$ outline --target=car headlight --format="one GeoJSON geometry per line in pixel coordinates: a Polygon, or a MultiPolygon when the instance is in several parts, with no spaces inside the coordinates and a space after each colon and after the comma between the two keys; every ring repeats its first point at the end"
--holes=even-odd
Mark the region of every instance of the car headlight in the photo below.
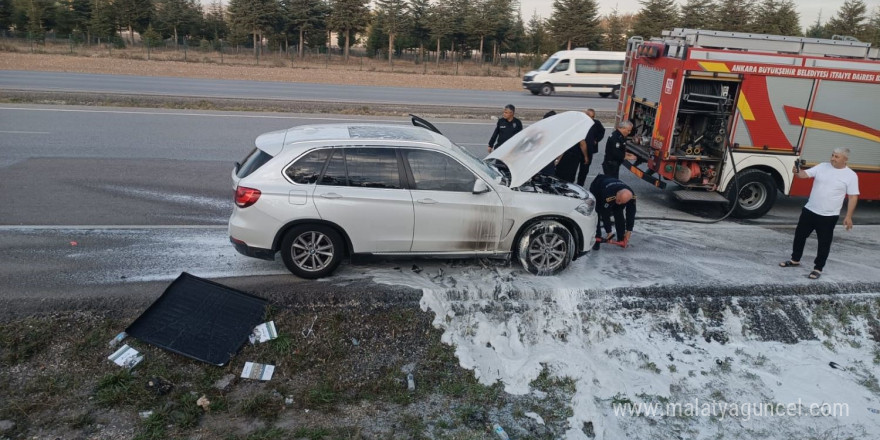
{"type": "Polygon", "coordinates": [[[589,216],[593,214],[595,207],[595,201],[592,197],[584,200],[584,202],[576,207],[575,210],[585,216],[589,216]]]}

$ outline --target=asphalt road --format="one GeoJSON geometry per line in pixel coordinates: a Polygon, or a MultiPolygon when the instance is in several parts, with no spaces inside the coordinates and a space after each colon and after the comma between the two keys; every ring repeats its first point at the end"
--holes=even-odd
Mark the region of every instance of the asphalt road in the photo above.
{"type": "MultiPolygon", "coordinates": [[[[230,175],[233,161],[240,160],[252,147],[254,138],[260,133],[303,124],[353,120],[371,122],[388,121],[407,124],[405,119],[169,110],[20,105],[6,105],[0,109],[0,241],[0,303],[15,303],[22,311],[89,299],[105,309],[108,301],[128,307],[147,302],[159,294],[166,284],[183,270],[205,277],[226,279],[244,289],[259,285],[267,295],[281,295],[293,288],[335,294],[337,282],[348,283],[345,275],[329,283],[303,282],[287,274],[282,263],[250,259],[236,254],[227,239],[225,225],[231,210],[232,189],[230,175]]],[[[705,220],[721,216],[721,209],[713,205],[678,206],[668,201],[668,193],[651,187],[625,172],[621,176],[629,181],[639,196],[639,216],[683,220],[705,220]]],[[[485,144],[493,128],[493,121],[434,120],[447,137],[478,155],[485,155],[485,144]]],[[[740,227],[763,234],[795,224],[803,199],[780,197],[778,204],[765,218],[738,224],[728,221],[718,227],[740,227]]],[[[880,206],[860,203],[855,220],[862,234],[876,232],[880,221],[880,206]]],[[[669,227],[678,231],[692,229],[711,235],[712,226],[696,226],[676,221],[654,220],[653,233],[669,227]]],[[[789,248],[790,233],[771,233],[763,244],[781,249],[789,248]]],[[[348,273],[362,274],[374,266],[354,266],[348,273]]],[[[663,242],[658,240],[656,252],[663,254],[663,242]]],[[[600,167],[593,165],[590,175],[596,175],[600,167]]]]}
{"type": "Polygon", "coordinates": [[[616,106],[616,101],[591,95],[571,95],[535,96],[524,90],[520,92],[510,92],[394,87],[373,87],[304,83],[292,83],[246,80],[217,80],[119,75],[0,70],[0,90],[52,91],[221,98],[237,98],[273,100],[320,101],[359,103],[417,105],[435,105],[457,107],[484,107],[500,109],[511,102],[519,108],[532,109],[583,110],[590,107],[600,110],[613,110],[616,106]]]}

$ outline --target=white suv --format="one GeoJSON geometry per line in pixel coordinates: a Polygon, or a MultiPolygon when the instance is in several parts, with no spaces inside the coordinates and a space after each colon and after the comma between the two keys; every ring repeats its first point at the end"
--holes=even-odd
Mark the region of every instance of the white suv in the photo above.
{"type": "Polygon", "coordinates": [[[548,276],[564,269],[574,259],[590,250],[597,220],[594,198],[583,188],[537,172],[584,137],[593,121],[582,112],[566,112],[530,125],[481,161],[443,136],[427,122],[413,117],[414,127],[398,125],[340,124],[302,126],[261,135],[256,140],[256,148],[232,171],[236,203],[227,228],[235,248],[244,255],[271,260],[279,250],[287,269],[302,278],[319,278],[333,273],[343,257],[355,254],[451,257],[515,257],[531,273],[548,276]]]}

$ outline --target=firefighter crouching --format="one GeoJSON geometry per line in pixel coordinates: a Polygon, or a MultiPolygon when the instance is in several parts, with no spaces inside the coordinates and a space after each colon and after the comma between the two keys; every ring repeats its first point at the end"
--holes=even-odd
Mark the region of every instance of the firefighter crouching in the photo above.
{"type": "Polygon", "coordinates": [[[633,230],[636,212],[636,199],[634,193],[630,187],[617,178],[599,174],[591,184],[589,189],[597,201],[596,211],[599,217],[596,233],[596,242],[592,248],[597,251],[601,242],[608,242],[626,248],[633,230]],[[611,231],[611,219],[613,215],[617,241],[611,240],[615,236],[611,231]],[[603,227],[606,235],[602,236],[603,227]]]}

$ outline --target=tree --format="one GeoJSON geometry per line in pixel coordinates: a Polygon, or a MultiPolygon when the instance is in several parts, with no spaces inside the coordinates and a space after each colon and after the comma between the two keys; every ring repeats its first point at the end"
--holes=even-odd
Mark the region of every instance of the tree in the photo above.
{"type": "Polygon", "coordinates": [[[716,28],[715,9],[717,6],[713,0],[688,0],[680,7],[680,23],[681,27],[691,29],[697,29],[710,30],[716,28]]]}
{"type": "Polygon", "coordinates": [[[496,11],[492,11],[489,1],[485,0],[480,0],[473,3],[474,10],[472,14],[469,14],[466,21],[466,25],[468,33],[479,38],[479,47],[480,61],[482,62],[484,58],[484,43],[486,36],[492,33],[493,22],[492,15],[496,11]]]}
{"type": "Polygon", "coordinates": [[[176,46],[180,41],[180,34],[186,35],[191,34],[194,29],[198,28],[203,17],[202,16],[200,7],[195,0],[156,0],[156,4],[155,17],[165,35],[173,38],[176,46]]]}
{"type": "Polygon", "coordinates": [[[741,32],[750,32],[752,26],[756,9],[755,0],[718,0],[718,6],[716,9],[716,22],[718,26],[718,30],[724,31],[741,32]]]}
{"type": "Polygon", "coordinates": [[[424,61],[425,44],[431,40],[431,31],[430,27],[432,18],[431,15],[431,6],[429,0],[411,0],[411,25],[409,29],[410,38],[419,45],[419,58],[420,62],[424,61]]]}
{"type": "Polygon", "coordinates": [[[309,35],[313,32],[319,32],[323,36],[323,30],[326,17],[329,15],[330,11],[326,4],[319,0],[282,0],[281,7],[283,20],[285,23],[285,29],[298,35],[298,56],[302,57],[304,53],[304,48],[309,35]]]}
{"type": "Polygon", "coordinates": [[[805,31],[805,36],[812,38],[829,38],[830,36],[827,31],[826,26],[822,24],[821,19],[821,10],[815,23],[805,31]]]}
{"type": "Polygon", "coordinates": [[[224,10],[221,3],[217,0],[215,0],[208,6],[203,24],[203,36],[209,37],[216,41],[225,38],[228,33],[228,26],[226,21],[224,10]]]}
{"type": "Polygon", "coordinates": [[[626,48],[627,33],[628,29],[623,19],[620,15],[616,6],[606,18],[605,23],[605,33],[603,36],[603,40],[602,49],[609,51],[624,51],[626,48]]]}
{"type": "Polygon", "coordinates": [[[647,39],[651,37],[660,37],[663,30],[670,30],[678,26],[679,17],[677,7],[673,0],[641,0],[642,7],[636,15],[633,27],[633,34],[647,39]]]}
{"type": "Polygon", "coordinates": [[[865,38],[867,15],[866,17],[867,8],[865,4],[862,0],[846,0],[838,11],[836,16],[830,19],[826,26],[828,32],[834,35],[852,36],[858,38],[865,38]]]}
{"type": "Polygon", "coordinates": [[[133,35],[135,30],[139,33],[143,33],[149,25],[153,10],[153,6],[150,0],[114,0],[114,5],[120,24],[128,29],[129,39],[129,44],[134,45],[133,35]]]}
{"type": "Polygon", "coordinates": [[[409,6],[405,0],[376,0],[378,17],[383,33],[388,36],[388,58],[390,65],[393,61],[394,47],[394,41],[396,36],[404,32],[408,28],[410,18],[409,11],[409,6]]]}
{"type": "Polygon", "coordinates": [[[0,28],[4,31],[8,30],[11,26],[12,22],[13,9],[11,0],[0,0],[0,28]]]}
{"type": "Polygon", "coordinates": [[[528,24],[528,30],[526,36],[526,44],[528,47],[527,51],[534,54],[534,59],[533,66],[538,67],[543,60],[544,54],[548,54],[555,51],[557,47],[551,35],[550,35],[546,21],[534,13],[528,24]]]}
{"type": "MultiPolygon", "coordinates": [[[[254,56],[259,56],[259,52],[262,45],[262,38],[272,27],[273,22],[280,16],[277,3],[273,0],[230,0],[227,13],[230,19],[231,28],[240,34],[251,35],[253,39],[254,51],[254,56]]],[[[166,0],[169,1],[181,1],[179,0],[166,0]]]]}
{"type": "Polygon", "coordinates": [[[450,37],[454,31],[454,18],[450,10],[449,5],[443,2],[439,2],[431,6],[429,14],[428,26],[431,39],[436,40],[436,63],[439,64],[441,53],[441,41],[445,38],[450,37]]]}
{"type": "Polygon", "coordinates": [[[565,45],[569,50],[576,46],[597,49],[600,44],[602,36],[598,14],[598,6],[596,0],[553,0],[553,12],[547,23],[551,33],[560,45],[565,45]]]}
{"type": "Polygon", "coordinates": [[[22,15],[18,21],[24,21],[23,28],[28,32],[30,39],[43,40],[47,26],[47,20],[54,20],[54,3],[50,0],[18,0],[14,6],[14,8],[19,10],[22,15]]]}
{"type": "Polygon", "coordinates": [[[327,21],[327,27],[339,31],[345,35],[344,59],[348,61],[349,55],[350,41],[352,32],[357,32],[363,30],[366,26],[369,20],[369,15],[368,0],[333,0],[330,4],[330,11],[327,21]]]}
{"type": "MultiPolygon", "coordinates": [[[[91,5],[90,0],[63,0],[56,9],[56,24],[55,31],[59,34],[71,34],[86,32],[91,16],[91,5]]],[[[0,2],[5,1],[9,0],[0,0],[0,2]]]]}
{"type": "Polygon", "coordinates": [[[508,46],[513,36],[516,19],[515,12],[519,11],[519,5],[518,0],[486,0],[490,9],[496,12],[490,15],[490,27],[492,30],[490,36],[493,42],[493,63],[500,54],[502,49],[508,46]]]}
{"type": "Polygon", "coordinates": [[[867,41],[871,43],[874,48],[880,46],[880,6],[875,8],[874,12],[871,17],[867,27],[867,41]]]}
{"type": "Polygon", "coordinates": [[[109,0],[93,0],[91,19],[89,25],[90,33],[100,38],[111,39],[116,33],[116,18],[114,9],[109,0]]]}
{"type": "Polygon", "coordinates": [[[769,34],[795,36],[801,35],[799,24],[800,17],[792,0],[763,0],[759,6],[752,28],[754,32],[769,34]]]}

